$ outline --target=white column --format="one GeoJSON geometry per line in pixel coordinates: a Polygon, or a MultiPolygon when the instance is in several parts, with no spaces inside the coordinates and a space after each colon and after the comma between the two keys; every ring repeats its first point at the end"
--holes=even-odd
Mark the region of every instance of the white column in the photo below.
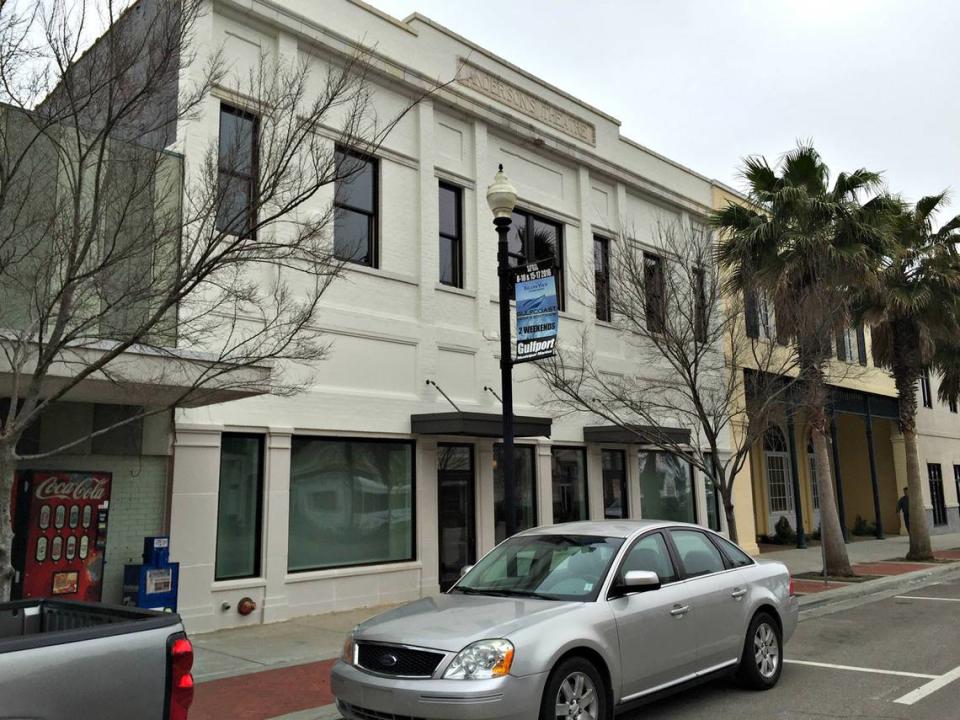
{"type": "Polygon", "coordinates": [[[493,480],[493,450],[494,442],[490,440],[481,440],[476,443],[476,505],[477,511],[476,516],[477,546],[478,558],[495,547],[495,510],[493,480]]]}
{"type": "Polygon", "coordinates": [[[535,464],[536,473],[535,484],[537,491],[537,525],[548,525],[553,524],[552,463],[551,442],[543,439],[537,441],[535,455],[536,459],[535,464]]]}
{"type": "Polygon", "coordinates": [[[599,446],[588,445],[586,449],[586,466],[588,490],[588,515],[590,519],[600,520],[604,518],[602,450],[599,446]]]}
{"type": "Polygon", "coordinates": [[[178,611],[190,628],[197,630],[211,629],[214,621],[214,612],[211,592],[215,571],[221,426],[185,425],[176,426],[170,514],[171,560],[180,563],[178,611]]]}
{"type": "Polygon", "coordinates": [[[418,548],[417,556],[421,564],[421,594],[427,596],[439,593],[439,546],[437,473],[438,469],[437,450],[437,440],[430,438],[421,438],[418,442],[417,477],[417,526],[418,548]]]}
{"type": "Polygon", "coordinates": [[[264,576],[267,583],[263,611],[263,622],[273,622],[285,620],[289,617],[286,578],[288,564],[291,454],[292,428],[271,427],[266,439],[265,498],[263,530],[264,560],[264,576]]]}
{"type": "Polygon", "coordinates": [[[642,516],[641,512],[640,473],[638,449],[636,445],[628,445],[626,451],[626,464],[629,517],[633,519],[640,519],[642,516]]]}

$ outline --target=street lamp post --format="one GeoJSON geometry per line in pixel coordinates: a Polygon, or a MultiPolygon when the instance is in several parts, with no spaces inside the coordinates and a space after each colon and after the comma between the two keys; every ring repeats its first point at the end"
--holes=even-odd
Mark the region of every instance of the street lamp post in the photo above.
{"type": "Polygon", "coordinates": [[[508,181],[501,164],[492,184],[488,186],[486,197],[494,218],[494,223],[498,237],[498,254],[500,347],[500,357],[503,437],[501,463],[504,485],[504,510],[507,538],[518,532],[518,508],[516,479],[514,469],[514,428],[512,386],[512,356],[510,318],[510,292],[512,281],[509,260],[508,235],[517,198],[516,190],[508,181]]]}

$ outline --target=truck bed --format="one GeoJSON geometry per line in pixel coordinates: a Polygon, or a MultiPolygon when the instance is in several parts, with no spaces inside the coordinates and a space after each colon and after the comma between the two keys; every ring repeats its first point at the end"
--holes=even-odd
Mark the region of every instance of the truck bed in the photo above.
{"type": "Polygon", "coordinates": [[[180,619],[178,615],[130,607],[44,599],[0,603],[0,653],[128,633],[157,628],[180,625],[180,619]]]}
{"type": "Polygon", "coordinates": [[[136,608],[56,600],[29,600],[0,604],[0,720],[163,720],[168,717],[172,683],[171,649],[176,642],[187,641],[180,618],[176,613],[163,613],[136,608]]]}

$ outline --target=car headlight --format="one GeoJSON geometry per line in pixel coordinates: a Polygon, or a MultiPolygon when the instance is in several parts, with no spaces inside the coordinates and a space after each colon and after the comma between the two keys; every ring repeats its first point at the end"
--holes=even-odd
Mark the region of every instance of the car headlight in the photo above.
{"type": "Polygon", "coordinates": [[[355,664],[355,660],[356,644],[352,630],[347,636],[344,642],[341,656],[341,660],[345,663],[351,666],[355,664]]]}
{"type": "Polygon", "coordinates": [[[507,675],[510,671],[514,655],[514,645],[505,639],[492,639],[475,642],[460,651],[445,671],[443,679],[489,679],[507,675]]]}

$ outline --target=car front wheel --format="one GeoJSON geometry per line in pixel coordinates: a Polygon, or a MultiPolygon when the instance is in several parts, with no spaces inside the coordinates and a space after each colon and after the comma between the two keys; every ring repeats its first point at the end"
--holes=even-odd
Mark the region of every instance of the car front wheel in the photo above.
{"type": "Polygon", "coordinates": [[[748,630],[738,670],[738,677],[742,684],[755,690],[766,690],[775,686],[780,678],[783,662],[782,637],[779,624],[769,613],[759,612],[753,619],[748,630]]]}
{"type": "Polygon", "coordinates": [[[572,657],[560,663],[552,672],[546,685],[541,707],[540,720],[607,720],[608,700],[603,679],[593,664],[584,658],[572,657]]]}

